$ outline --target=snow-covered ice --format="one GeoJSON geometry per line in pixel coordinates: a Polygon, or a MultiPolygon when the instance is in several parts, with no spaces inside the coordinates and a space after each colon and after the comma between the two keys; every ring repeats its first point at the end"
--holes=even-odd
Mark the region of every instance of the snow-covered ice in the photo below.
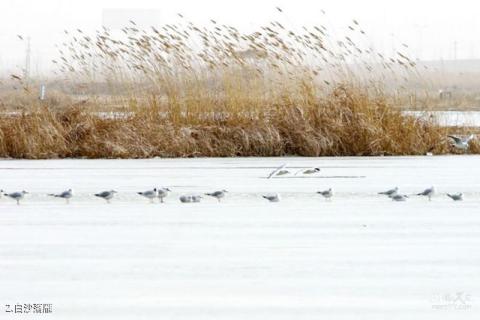
{"type": "Polygon", "coordinates": [[[404,113],[409,115],[413,115],[417,117],[425,119],[430,120],[434,119],[439,124],[443,126],[452,127],[469,127],[480,127],[480,112],[476,111],[405,111],[404,113]]]}
{"type": "Polygon", "coordinates": [[[52,303],[54,312],[45,319],[342,319],[479,319],[480,312],[480,156],[443,156],[439,157],[367,158],[287,158],[201,159],[0,161],[0,187],[8,192],[26,190],[30,192],[18,207],[12,199],[0,198],[0,319],[31,318],[24,315],[5,314],[5,304],[52,303]],[[422,197],[411,196],[407,202],[395,202],[376,193],[398,186],[399,192],[411,195],[422,191],[435,184],[436,195],[431,202],[422,197]],[[320,167],[322,172],[313,176],[288,176],[266,179],[267,174],[283,163],[288,163],[294,173],[303,167],[320,167]],[[178,201],[179,195],[204,193],[224,189],[230,190],[223,202],[207,197],[200,203],[183,204],[178,201]],[[135,192],[164,186],[173,190],[163,204],[149,202],[135,192]],[[118,192],[110,205],[92,194],[111,188],[118,192]],[[76,191],[68,206],[64,200],[47,196],[71,188],[76,191]],[[281,194],[282,202],[268,203],[260,195],[275,192],[281,194]],[[333,187],[336,196],[328,202],[315,192],[333,187]],[[464,192],[464,202],[453,202],[446,194],[464,192]]]}

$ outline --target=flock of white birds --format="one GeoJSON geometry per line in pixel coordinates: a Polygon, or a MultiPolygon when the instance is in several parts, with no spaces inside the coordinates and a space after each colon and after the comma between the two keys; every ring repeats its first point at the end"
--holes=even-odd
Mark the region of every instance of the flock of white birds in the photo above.
{"type": "MultiPolygon", "coordinates": [[[[295,171],[291,171],[288,167],[285,163],[271,172],[266,179],[293,176],[312,176],[321,172],[320,167],[305,168],[295,171]]],[[[224,189],[209,193],[201,194],[187,194],[179,196],[178,200],[182,203],[200,203],[204,196],[215,198],[220,202],[227,195],[228,191],[224,189]]],[[[162,187],[136,193],[153,203],[155,199],[159,199],[162,204],[171,191],[168,187],[162,187]]],[[[409,195],[400,193],[398,187],[386,191],[380,192],[378,194],[387,196],[394,201],[400,202],[407,201],[409,195]]],[[[25,191],[6,193],[0,189],[0,195],[2,194],[16,201],[18,206],[29,192],[25,191]]],[[[93,194],[93,196],[103,199],[108,203],[113,199],[117,191],[112,190],[105,191],[93,194]]],[[[75,195],[72,188],[57,194],[48,194],[48,196],[65,199],[68,205],[70,199],[75,195]]],[[[431,186],[423,191],[413,195],[426,197],[431,201],[436,192],[435,187],[431,186]]],[[[271,194],[263,194],[262,197],[270,202],[281,202],[281,196],[277,193],[271,194]]],[[[327,200],[331,200],[334,195],[333,188],[316,192],[327,200]]],[[[463,201],[463,193],[456,193],[452,194],[448,193],[446,195],[454,201],[463,201]]]]}
{"type": "MultiPolygon", "coordinates": [[[[319,167],[308,168],[304,168],[297,171],[293,172],[287,168],[287,164],[284,164],[273,171],[266,177],[269,179],[276,177],[289,176],[306,176],[318,174],[321,170],[319,167]]],[[[172,191],[168,188],[164,187],[158,188],[137,193],[153,202],[157,197],[162,204],[167,196],[172,191]]],[[[476,137],[473,134],[465,137],[451,135],[447,136],[452,139],[453,145],[456,148],[464,151],[468,150],[470,142],[476,137]]],[[[389,196],[393,201],[406,201],[409,197],[408,195],[399,193],[398,186],[397,188],[378,193],[389,196]]],[[[29,192],[25,191],[6,193],[0,189],[0,195],[2,194],[14,200],[19,204],[29,192]]],[[[178,200],[183,203],[197,203],[202,200],[203,195],[191,194],[192,195],[181,195],[178,200]]],[[[109,190],[94,194],[94,196],[104,199],[109,203],[114,197],[117,191],[113,190],[109,190]]],[[[47,194],[50,196],[65,199],[68,203],[74,194],[72,188],[57,194],[47,194]]],[[[220,190],[205,194],[207,196],[215,198],[219,201],[225,197],[228,192],[227,190],[220,190]]],[[[430,201],[435,194],[435,189],[433,186],[417,194],[419,196],[426,196],[430,201]]],[[[280,194],[276,194],[262,195],[263,198],[271,202],[279,202],[281,198],[280,194]]],[[[334,195],[332,187],[327,190],[316,192],[327,199],[331,199],[334,195]]],[[[463,201],[463,193],[447,194],[446,195],[455,201],[463,201]]]]}

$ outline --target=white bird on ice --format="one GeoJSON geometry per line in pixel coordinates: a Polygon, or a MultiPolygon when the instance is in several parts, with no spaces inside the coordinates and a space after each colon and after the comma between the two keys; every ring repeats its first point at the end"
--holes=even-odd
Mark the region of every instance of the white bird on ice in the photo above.
{"type": "Polygon", "coordinates": [[[386,195],[391,198],[395,195],[398,194],[398,189],[399,191],[398,187],[396,187],[394,188],[383,192],[379,192],[380,195],[386,195]]]}
{"type": "Polygon", "coordinates": [[[287,164],[283,164],[283,165],[279,167],[270,173],[268,177],[267,178],[269,179],[273,177],[274,176],[281,176],[285,175],[290,174],[290,171],[286,169],[287,164]]]}
{"type": "Polygon", "coordinates": [[[62,198],[65,199],[67,204],[69,203],[69,199],[73,197],[73,191],[72,189],[68,189],[68,190],[62,192],[58,194],[47,194],[50,196],[58,198],[62,198]]]}
{"type": "Polygon", "coordinates": [[[447,192],[447,196],[451,198],[452,200],[457,201],[462,201],[463,199],[463,195],[462,193],[452,194],[448,194],[447,192]]]}
{"type": "Polygon", "coordinates": [[[164,201],[164,198],[166,198],[171,190],[168,188],[165,187],[163,188],[158,189],[158,198],[159,198],[161,203],[165,202],[164,201]]]}
{"type": "Polygon", "coordinates": [[[416,194],[419,196],[425,196],[429,198],[429,201],[431,201],[431,199],[434,195],[435,194],[435,190],[434,186],[433,186],[429,188],[424,190],[423,192],[416,194]]]}
{"type": "Polygon", "coordinates": [[[463,138],[451,135],[448,135],[449,138],[453,139],[453,146],[454,146],[459,149],[463,150],[467,150],[469,147],[469,145],[470,141],[475,137],[473,134],[467,137],[463,137],[463,138]]]}
{"type": "Polygon", "coordinates": [[[321,171],[322,170],[318,167],[313,168],[303,169],[302,169],[296,172],[295,175],[295,176],[299,174],[308,175],[316,174],[317,173],[321,171]]]}
{"type": "Polygon", "coordinates": [[[152,189],[154,190],[150,190],[142,192],[136,192],[140,195],[150,200],[150,202],[153,202],[154,199],[157,198],[158,192],[156,188],[152,189]]]}
{"type": "Polygon", "coordinates": [[[261,196],[265,199],[266,199],[271,202],[279,202],[281,199],[279,194],[275,193],[276,194],[266,195],[261,196]]]}
{"type": "Polygon", "coordinates": [[[192,201],[192,196],[190,195],[183,195],[179,197],[180,202],[185,203],[191,203],[192,201]]]}
{"type": "Polygon", "coordinates": [[[20,191],[22,192],[16,192],[8,194],[4,194],[4,195],[13,199],[16,200],[18,206],[20,204],[20,200],[22,200],[27,193],[28,195],[28,192],[24,191],[20,191]]]}
{"type": "Polygon", "coordinates": [[[322,191],[318,191],[317,193],[323,196],[323,197],[327,199],[331,199],[333,196],[333,192],[332,188],[327,189],[329,190],[322,191]]]}
{"type": "Polygon", "coordinates": [[[109,190],[111,191],[104,191],[100,193],[95,194],[95,196],[106,200],[108,204],[109,202],[110,204],[110,200],[114,197],[115,192],[116,193],[118,192],[114,190],[109,190]]]}
{"type": "Polygon", "coordinates": [[[201,201],[202,197],[203,196],[197,195],[183,195],[179,197],[179,200],[183,203],[197,203],[201,201]]]}
{"type": "Polygon", "coordinates": [[[219,190],[221,191],[217,191],[210,193],[206,193],[205,195],[216,198],[220,203],[221,199],[225,197],[226,193],[228,193],[228,191],[226,190],[219,190]]]}
{"type": "Polygon", "coordinates": [[[406,201],[408,197],[407,195],[397,194],[393,194],[391,197],[392,201],[402,202],[406,201]]]}
{"type": "Polygon", "coordinates": [[[199,203],[203,197],[200,195],[192,195],[192,202],[195,203],[199,203]]]}

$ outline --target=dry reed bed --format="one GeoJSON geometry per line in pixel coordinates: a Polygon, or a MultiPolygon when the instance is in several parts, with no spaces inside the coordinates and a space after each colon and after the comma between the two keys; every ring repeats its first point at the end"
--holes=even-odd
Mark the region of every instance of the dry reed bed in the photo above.
{"type": "MultiPolygon", "coordinates": [[[[122,36],[116,36],[108,29],[98,30],[95,35],[84,34],[82,30],[66,31],[69,39],[59,47],[60,58],[53,62],[59,66],[59,79],[71,84],[74,92],[75,84],[82,86],[82,96],[89,92],[98,92],[98,83],[103,83],[102,94],[112,97],[112,102],[130,116],[111,119],[95,116],[91,110],[104,110],[105,101],[96,100],[93,93],[88,101],[88,107],[65,99],[54,104],[33,102],[29,110],[20,117],[0,117],[0,157],[27,158],[85,157],[92,158],[205,157],[259,156],[323,156],[420,155],[430,152],[438,154],[450,152],[446,136],[447,130],[431,122],[404,115],[391,105],[396,100],[383,89],[381,82],[399,80],[398,91],[409,76],[417,76],[415,64],[406,53],[398,52],[395,57],[386,57],[370,48],[357,45],[355,39],[364,43],[365,33],[355,19],[341,38],[333,37],[324,25],[288,31],[278,20],[246,35],[233,27],[212,22],[211,27],[199,27],[185,21],[177,25],[167,25],[160,29],[140,30],[134,23],[124,28],[122,36]]],[[[24,86],[26,94],[30,91],[19,75],[12,75],[12,80],[24,86]]],[[[473,151],[479,151],[474,143],[473,151]]]]}
{"type": "Polygon", "coordinates": [[[158,112],[159,107],[145,107],[126,118],[107,119],[95,116],[78,106],[59,111],[38,110],[21,116],[0,119],[0,156],[16,158],[53,158],[76,157],[101,158],[195,157],[272,156],[296,155],[303,156],[328,156],[421,155],[430,152],[439,154],[451,151],[446,137],[446,129],[413,117],[403,115],[400,111],[389,107],[381,97],[373,98],[345,87],[339,87],[324,102],[298,106],[273,104],[256,114],[243,115],[235,114],[218,117],[205,117],[198,123],[192,119],[198,119],[201,115],[189,113],[181,116],[169,113],[165,116],[158,112]]]}

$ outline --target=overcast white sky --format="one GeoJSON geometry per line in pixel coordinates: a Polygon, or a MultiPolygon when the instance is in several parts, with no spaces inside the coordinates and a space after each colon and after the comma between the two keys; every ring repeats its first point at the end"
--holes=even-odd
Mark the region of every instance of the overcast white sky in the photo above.
{"type": "Polygon", "coordinates": [[[23,66],[25,53],[25,43],[17,39],[17,34],[31,37],[32,55],[32,71],[46,69],[54,52],[54,44],[62,42],[64,29],[96,30],[102,25],[102,10],[116,8],[135,9],[155,9],[159,16],[159,23],[174,22],[179,11],[189,20],[199,23],[206,23],[210,18],[247,30],[275,19],[298,29],[301,25],[325,24],[333,30],[343,30],[355,17],[369,34],[370,40],[378,51],[388,53],[392,51],[392,43],[410,43],[411,53],[422,59],[450,59],[454,57],[454,43],[457,42],[457,58],[480,58],[479,18],[480,4],[472,0],[438,1],[414,0],[393,1],[379,0],[328,0],[318,1],[296,0],[245,0],[237,1],[205,0],[201,1],[191,0],[160,1],[144,0],[98,0],[94,1],[26,0],[1,0],[0,5],[0,72],[10,71],[14,66],[23,66]],[[284,10],[283,15],[276,11],[276,5],[284,10]],[[325,17],[321,12],[322,8],[326,13],[325,17]]]}

